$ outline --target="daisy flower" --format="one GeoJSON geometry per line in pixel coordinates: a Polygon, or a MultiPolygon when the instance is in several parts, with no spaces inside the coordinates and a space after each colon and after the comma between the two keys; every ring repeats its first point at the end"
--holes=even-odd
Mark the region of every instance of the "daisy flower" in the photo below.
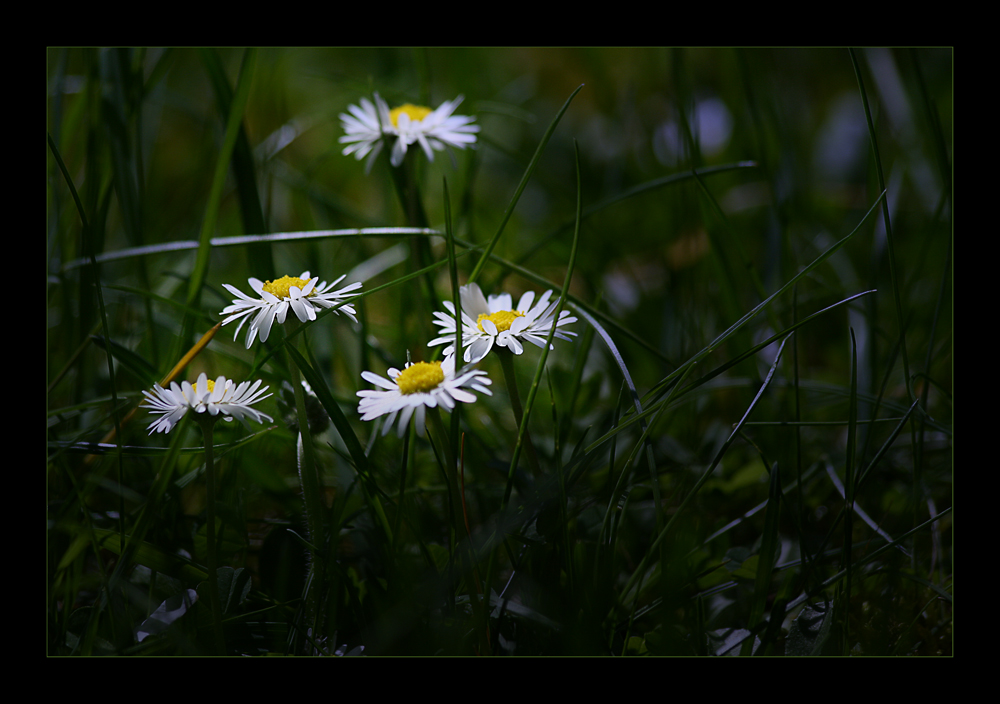
{"type": "Polygon", "coordinates": [[[359,160],[370,153],[366,166],[366,173],[381,149],[383,134],[392,141],[391,163],[395,168],[401,164],[410,144],[418,143],[431,162],[434,158],[433,151],[439,151],[452,147],[463,149],[469,145],[474,145],[479,126],[472,124],[474,117],[452,114],[463,100],[463,96],[443,103],[436,110],[407,103],[391,110],[382,98],[375,92],[375,104],[362,97],[360,107],[351,104],[348,109],[351,114],[339,114],[345,134],[339,138],[340,142],[348,145],[343,150],[344,155],[355,154],[355,158],[359,160]]]}
{"type": "MultiPolygon", "coordinates": [[[[469,363],[477,362],[486,356],[495,344],[519,355],[523,352],[523,341],[528,341],[543,349],[548,335],[554,323],[558,327],[578,321],[567,311],[562,311],[557,322],[554,315],[559,300],[550,301],[553,290],[546,291],[534,306],[535,293],[529,290],[522,295],[515,309],[510,294],[491,295],[487,301],[478,285],[474,283],[460,288],[462,312],[464,360],[469,363]]],[[[453,355],[456,330],[456,318],[453,302],[445,300],[443,304],[449,313],[435,312],[434,324],[440,327],[440,336],[429,342],[428,346],[453,343],[443,351],[446,356],[453,355]]],[[[578,333],[557,330],[554,336],[566,340],[578,333]]]]}
{"type": "Polygon", "coordinates": [[[399,413],[398,436],[402,437],[410,420],[414,415],[418,434],[423,435],[425,431],[425,409],[441,406],[450,412],[458,401],[471,404],[478,397],[464,389],[468,388],[490,395],[491,391],[485,387],[492,383],[485,371],[476,370],[463,371],[456,377],[454,357],[448,357],[443,361],[408,363],[402,371],[390,367],[387,379],[368,371],[362,372],[362,377],[367,381],[378,386],[379,390],[362,390],[356,393],[361,399],[358,409],[364,422],[388,414],[381,434],[386,435],[399,413]]]}
{"type": "MultiPolygon", "coordinates": [[[[231,285],[223,284],[226,289],[239,298],[222,311],[221,315],[229,315],[221,324],[225,325],[237,319],[242,319],[234,335],[234,342],[246,320],[251,320],[246,339],[246,346],[248,350],[258,334],[261,342],[266,342],[274,320],[283,325],[290,307],[301,322],[314,321],[318,310],[335,306],[345,298],[350,298],[346,294],[361,287],[362,283],[353,283],[335,292],[331,289],[347,275],[342,276],[329,284],[325,282],[317,284],[319,277],[310,278],[310,274],[307,270],[298,277],[284,276],[277,280],[264,282],[252,277],[248,280],[251,287],[261,298],[248,297],[231,285]]],[[[334,312],[346,314],[352,321],[357,322],[355,309],[349,305],[345,305],[334,312]]]]}
{"type": "Polygon", "coordinates": [[[221,414],[229,423],[235,418],[248,427],[247,417],[258,423],[274,420],[269,416],[250,407],[254,404],[272,394],[262,395],[269,387],[258,389],[262,381],[258,380],[251,385],[247,380],[234,388],[233,381],[220,376],[214,381],[208,380],[206,374],[202,372],[194,385],[185,380],[179,385],[172,381],[168,390],[155,383],[153,392],[143,390],[146,400],[140,407],[149,408],[151,413],[161,414],[149,427],[150,434],[157,432],[168,433],[189,410],[214,416],[221,414]]]}

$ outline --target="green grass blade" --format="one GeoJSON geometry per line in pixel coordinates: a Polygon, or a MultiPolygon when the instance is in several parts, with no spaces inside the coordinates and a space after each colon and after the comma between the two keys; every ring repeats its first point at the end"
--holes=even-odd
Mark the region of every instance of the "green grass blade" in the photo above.
{"type": "MultiPolygon", "coordinates": [[[[778,536],[781,504],[781,488],[780,477],[777,462],[770,467],[769,490],[758,562],[754,583],[754,594],[749,620],[750,625],[762,619],[769,593],[779,542],[778,536]]],[[[741,649],[741,656],[751,655],[753,641],[747,639],[741,649]]]]}
{"type": "Polygon", "coordinates": [[[497,231],[487,246],[468,279],[468,283],[475,282],[489,258],[511,215],[520,197],[539,161],[542,153],[563,115],[576,95],[584,86],[580,85],[569,97],[544,134],[510,202],[505,211],[497,231]]]}
{"type": "Polygon", "coordinates": [[[196,261],[189,284],[187,304],[194,305],[197,301],[207,275],[211,246],[211,236],[215,232],[219,214],[221,199],[234,148],[241,129],[243,116],[252,82],[254,63],[254,53],[249,49],[237,83],[236,90],[228,116],[222,147],[219,152],[206,206],[205,217],[202,224],[196,261]]]}
{"type": "MultiPolygon", "coordinates": [[[[240,120],[231,159],[232,174],[235,180],[244,232],[259,233],[268,231],[258,190],[254,158],[242,120],[240,120]]],[[[234,97],[217,52],[213,49],[202,49],[200,53],[209,74],[223,120],[229,123],[234,97]]],[[[265,242],[252,244],[246,249],[251,269],[262,279],[274,278],[276,274],[270,246],[265,242]]],[[[245,52],[241,77],[249,68],[251,77],[256,55],[255,50],[249,49],[245,52]]],[[[240,89],[238,85],[235,99],[240,100],[240,89]]]]}
{"type": "Polygon", "coordinates": [[[346,446],[361,480],[363,489],[377,520],[382,526],[386,534],[388,547],[392,545],[392,530],[379,499],[381,492],[372,475],[368,460],[361,445],[348,420],[328,389],[322,376],[311,366],[303,355],[292,345],[286,345],[285,349],[294,360],[302,375],[309,384],[333,422],[346,446]]]}
{"type": "MultiPolygon", "coordinates": [[[[785,345],[783,341],[769,372],[757,393],[740,420],[734,427],[733,431],[717,452],[711,463],[682,501],[666,525],[649,547],[646,553],[621,592],[622,599],[626,598],[635,585],[636,581],[642,577],[648,569],[650,560],[657,554],[657,549],[676,522],[688,503],[698,492],[718,465],[739,433],[742,427],[760,400],[773,377],[774,372],[781,357],[781,351],[785,345]]],[[[635,600],[639,597],[638,589],[635,594],[635,600]]]]}
{"type": "Polygon", "coordinates": [[[514,477],[527,428],[530,415],[540,382],[546,360],[557,329],[557,322],[566,303],[566,297],[574,268],[579,238],[579,218],[582,208],[582,202],[579,157],[579,151],[577,146],[576,151],[577,183],[577,225],[574,231],[574,236],[567,270],[557,306],[553,316],[553,320],[550,331],[536,367],[534,378],[527,397],[508,473],[508,479],[500,511],[503,512],[508,503],[513,485],[514,477]]]}
{"type": "Polygon", "coordinates": [[[91,339],[100,348],[110,353],[119,363],[133,374],[143,387],[150,388],[158,381],[159,376],[153,364],[140,355],[117,342],[113,340],[108,341],[102,336],[94,335],[91,339]]]}
{"type": "MultiPolygon", "coordinates": [[[[903,315],[900,288],[900,277],[896,260],[893,235],[891,226],[888,200],[882,199],[882,210],[890,268],[890,275],[893,292],[897,324],[899,331],[898,337],[904,370],[904,380],[909,398],[914,399],[905,336],[905,321],[903,315]]],[[[876,169],[879,191],[884,194],[886,190],[881,158],[864,81],[854,50],[850,48],[849,52],[856,76],[864,108],[876,169]]]]}

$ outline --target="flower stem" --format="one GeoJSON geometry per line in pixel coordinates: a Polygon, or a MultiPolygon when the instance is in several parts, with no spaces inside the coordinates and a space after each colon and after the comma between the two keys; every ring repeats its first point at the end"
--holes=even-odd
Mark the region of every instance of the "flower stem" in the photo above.
{"type": "MultiPolygon", "coordinates": [[[[423,205],[416,172],[417,166],[415,153],[404,159],[400,167],[392,167],[388,155],[392,149],[386,148],[386,162],[389,166],[391,176],[408,226],[419,228],[429,228],[429,221],[423,205]]],[[[429,265],[433,260],[428,237],[414,234],[411,238],[411,261],[415,269],[420,269],[429,265]]],[[[440,306],[434,287],[433,275],[429,272],[423,279],[426,289],[426,299],[432,310],[440,306]]],[[[413,320],[424,320],[430,317],[429,313],[421,307],[424,300],[419,297],[407,300],[416,303],[418,307],[413,320]]]]}
{"type": "Polygon", "coordinates": [[[215,480],[213,446],[213,429],[216,418],[207,414],[197,414],[203,433],[205,448],[205,459],[207,494],[207,522],[206,531],[208,560],[208,592],[209,604],[212,615],[215,654],[220,655],[227,654],[221,616],[221,608],[219,600],[218,567],[215,534],[215,480]]]}
{"type": "MultiPolygon", "coordinates": [[[[523,417],[523,408],[520,400],[513,363],[513,355],[510,351],[494,346],[493,350],[499,357],[516,423],[519,431],[522,425],[523,417]]],[[[525,427],[523,439],[529,464],[535,476],[540,476],[541,472],[536,451],[533,445],[529,431],[525,427]]]]}
{"type": "Polygon", "coordinates": [[[427,415],[438,439],[438,444],[444,448],[445,461],[444,461],[449,514],[449,553],[454,561],[457,527],[457,518],[456,503],[459,497],[458,493],[457,470],[453,449],[448,432],[440,416],[439,408],[427,408],[427,415]]]}
{"type": "MultiPolygon", "coordinates": [[[[307,579],[308,588],[306,596],[307,616],[313,631],[313,636],[317,637],[321,625],[318,604],[319,589],[325,569],[323,544],[324,540],[323,502],[314,447],[305,404],[305,396],[299,368],[289,354],[289,369],[298,418],[299,432],[297,446],[298,466],[306,513],[310,542],[312,549],[310,568],[312,579],[307,579]]],[[[292,317],[289,321],[292,330],[301,323],[292,317]]]]}

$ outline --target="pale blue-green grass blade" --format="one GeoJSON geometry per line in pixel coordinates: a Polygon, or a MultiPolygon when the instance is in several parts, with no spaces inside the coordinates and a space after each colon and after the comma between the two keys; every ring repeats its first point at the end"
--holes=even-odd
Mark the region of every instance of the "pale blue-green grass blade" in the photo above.
{"type": "MultiPolygon", "coordinates": [[[[372,237],[399,237],[415,235],[431,236],[443,236],[442,232],[427,228],[393,227],[372,227],[368,228],[355,228],[274,233],[251,235],[242,235],[210,238],[210,243],[213,248],[239,246],[263,243],[293,242],[333,238],[372,237]]],[[[99,263],[180,251],[198,250],[200,246],[198,241],[184,240],[124,249],[99,254],[95,257],[99,263]]],[[[88,264],[89,259],[77,259],[66,263],[61,270],[66,271],[88,264]]]]}
{"type": "Polygon", "coordinates": [[[584,368],[592,347],[595,331],[592,326],[587,326],[584,330],[577,347],[574,365],[570,385],[571,390],[569,400],[563,413],[558,431],[558,437],[561,445],[565,444],[571,427],[578,399],[583,383],[584,368]]]}
{"type": "MultiPolygon", "coordinates": [[[[589,312],[578,305],[573,305],[575,311],[589,323],[601,337],[615,361],[621,372],[625,383],[629,390],[635,409],[637,418],[641,418],[641,428],[644,439],[648,433],[648,427],[643,415],[643,408],[635,385],[623,358],[619,352],[611,337],[589,312]]],[[[646,444],[647,465],[650,473],[654,497],[654,501],[659,505],[660,497],[660,491],[655,462],[652,453],[652,447],[646,444]]],[[[656,512],[657,522],[661,521],[660,512],[656,512]]]]}

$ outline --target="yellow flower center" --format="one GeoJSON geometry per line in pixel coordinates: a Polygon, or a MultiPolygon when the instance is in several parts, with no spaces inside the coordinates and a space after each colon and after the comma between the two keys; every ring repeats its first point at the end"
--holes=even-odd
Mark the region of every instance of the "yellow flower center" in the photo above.
{"type": "Polygon", "coordinates": [[[485,332],[482,325],[482,320],[487,319],[493,322],[499,332],[501,332],[509,330],[514,320],[518,317],[524,317],[523,313],[511,310],[512,311],[499,311],[492,314],[479,314],[477,321],[477,325],[480,331],[485,332]]]}
{"type": "Polygon", "coordinates": [[[439,385],[444,379],[444,374],[439,360],[434,362],[416,362],[402,371],[395,380],[401,392],[408,395],[413,393],[430,391],[439,385]]]}
{"type": "Polygon", "coordinates": [[[398,128],[398,123],[399,115],[403,113],[407,114],[412,122],[418,122],[422,120],[433,111],[428,108],[407,103],[390,111],[390,119],[393,126],[398,128]]]}
{"type": "MultiPolygon", "coordinates": [[[[206,383],[209,393],[213,392],[215,387],[215,382],[207,378],[206,383]]],[[[197,394],[197,381],[191,385],[197,394]]]]}
{"type": "MultiPolygon", "coordinates": [[[[309,282],[297,277],[291,277],[286,275],[274,281],[266,281],[262,288],[273,295],[280,299],[290,298],[289,289],[293,286],[303,289],[309,282]]],[[[315,289],[309,293],[309,297],[315,295],[315,289]]]]}

